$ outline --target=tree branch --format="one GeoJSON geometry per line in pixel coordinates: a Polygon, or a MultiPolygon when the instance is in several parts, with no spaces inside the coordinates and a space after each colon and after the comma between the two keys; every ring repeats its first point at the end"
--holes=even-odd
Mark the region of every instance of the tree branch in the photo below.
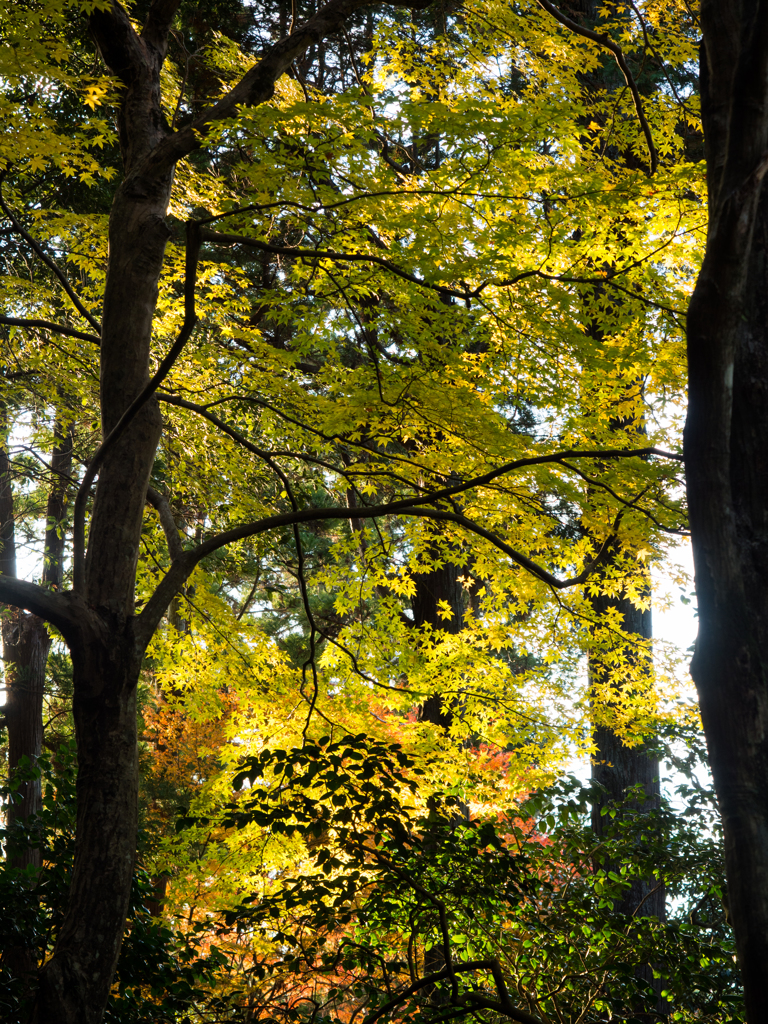
{"type": "MultiPolygon", "coordinates": [[[[275,83],[307,48],[337,31],[354,11],[370,4],[370,0],[331,0],[314,15],[290,34],[270,47],[259,61],[253,66],[233,89],[188,125],[169,136],[148,155],[139,173],[153,178],[166,172],[179,160],[203,145],[205,134],[212,125],[235,116],[240,107],[254,107],[270,99],[273,94],[275,83]]],[[[431,0],[389,0],[389,6],[402,7],[421,10],[428,6],[431,0]]]]}
{"type": "Polygon", "coordinates": [[[61,335],[72,337],[89,342],[100,347],[101,341],[99,337],[42,319],[26,319],[16,318],[0,315],[0,324],[11,326],[38,328],[52,331],[61,335]]]}
{"type": "MultiPolygon", "coordinates": [[[[488,1006],[522,1024],[541,1024],[541,1020],[511,1005],[503,979],[499,964],[496,960],[479,960],[453,965],[452,970],[454,974],[464,973],[477,970],[488,970],[492,973],[501,1001],[483,1000],[488,1006]]],[[[375,1021],[397,1007],[418,991],[450,976],[449,968],[430,974],[406,987],[395,997],[364,1018],[363,1024],[375,1024],[375,1021]]],[[[476,997],[475,993],[470,993],[463,999],[470,999],[474,1002],[483,997],[476,997]]]]}
{"type": "Polygon", "coordinates": [[[166,540],[169,555],[172,562],[182,556],[184,551],[179,533],[168,500],[151,485],[147,491],[146,500],[157,512],[166,540]]]}
{"type": "MultiPolygon", "coordinates": [[[[240,244],[273,254],[285,255],[297,259],[325,259],[341,262],[360,262],[371,263],[382,267],[400,278],[436,292],[465,300],[477,297],[485,285],[472,291],[459,291],[448,286],[431,283],[404,270],[391,261],[379,256],[360,253],[342,253],[330,250],[304,249],[275,245],[245,236],[202,230],[202,240],[218,244],[231,245],[240,244]]],[[[523,276],[531,276],[536,272],[531,272],[523,276]]]]}
{"type": "Polygon", "coordinates": [[[27,581],[0,574],[0,603],[6,604],[27,610],[38,616],[58,629],[69,643],[75,638],[79,619],[79,612],[73,605],[73,598],[71,594],[61,594],[27,581]]]}
{"type": "Polygon", "coordinates": [[[169,32],[177,10],[180,4],[180,0],[153,0],[144,26],[141,33],[141,38],[164,54],[167,50],[169,32]]]}
{"type": "Polygon", "coordinates": [[[77,310],[96,331],[101,335],[101,325],[86,308],[73,289],[67,277],[52,258],[45,253],[37,241],[26,231],[5,202],[2,192],[2,179],[0,179],[0,207],[7,218],[11,223],[16,231],[30,246],[43,263],[48,267],[57,278],[77,310]]]}
{"type": "Polygon", "coordinates": [[[552,463],[562,463],[567,458],[621,458],[654,455],[680,461],[682,456],[652,447],[638,449],[611,449],[587,451],[572,450],[516,460],[471,480],[422,495],[372,506],[315,508],[279,513],[254,523],[248,523],[212,537],[195,548],[186,551],[175,560],[138,617],[137,630],[137,643],[148,643],[156,627],[171,601],[199,562],[208,555],[228,544],[279,528],[315,521],[373,518],[395,514],[453,522],[484,538],[553,589],[559,590],[581,585],[600,564],[613,538],[609,537],[593,560],[574,578],[561,580],[506,543],[503,539],[459,513],[422,507],[484,485],[517,469],[552,463]]]}
{"type": "Polygon", "coordinates": [[[603,46],[613,54],[632,95],[635,108],[648,148],[650,159],[650,168],[649,177],[656,173],[658,165],[658,153],[655,146],[650,126],[645,115],[639,90],[626,61],[623,51],[606,33],[598,33],[583,26],[565,15],[549,0],[536,0],[542,8],[560,23],[571,31],[603,46]]]}
{"type": "Polygon", "coordinates": [[[186,551],[175,560],[138,617],[136,633],[138,644],[148,643],[156,627],[173,598],[184,584],[198,563],[214,552],[229,544],[287,526],[295,526],[301,523],[334,520],[374,518],[395,514],[455,523],[487,540],[527,571],[554,589],[561,590],[582,584],[601,564],[615,537],[609,536],[594,559],[575,577],[562,581],[508,544],[495,534],[460,514],[446,510],[421,507],[435,501],[434,494],[422,498],[390,502],[375,506],[313,508],[277,514],[215,535],[193,549],[186,551]]]}

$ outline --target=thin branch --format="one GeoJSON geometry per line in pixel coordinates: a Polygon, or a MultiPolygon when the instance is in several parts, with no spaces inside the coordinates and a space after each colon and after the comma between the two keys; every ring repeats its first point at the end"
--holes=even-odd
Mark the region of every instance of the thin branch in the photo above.
{"type": "Polygon", "coordinates": [[[152,486],[147,488],[146,500],[157,512],[165,536],[169,555],[172,562],[183,554],[183,548],[178,530],[168,500],[152,486]]]}
{"type": "Polygon", "coordinates": [[[200,247],[199,229],[194,222],[188,222],[187,229],[186,266],[185,283],[185,313],[183,325],[175,342],[148,383],[128,407],[97,450],[86,471],[76,497],[74,508],[73,543],[73,588],[77,591],[81,590],[84,584],[85,552],[85,511],[86,501],[97,472],[105,456],[123,434],[140,410],[155,392],[172,368],[190,337],[198,321],[195,309],[195,289],[197,265],[200,247]]]}
{"type": "Polygon", "coordinates": [[[648,148],[650,159],[650,176],[654,175],[658,166],[658,153],[655,146],[650,126],[645,115],[638,87],[628,66],[622,49],[606,33],[598,33],[581,25],[577,22],[563,14],[550,0],[536,0],[542,8],[560,23],[571,31],[603,46],[613,54],[633,97],[634,105],[648,148]]]}
{"type": "Polygon", "coordinates": [[[42,319],[28,319],[16,318],[0,315],[0,324],[11,326],[28,327],[43,329],[52,331],[61,335],[72,337],[89,342],[100,348],[101,342],[99,337],[42,319]]]}
{"type": "Polygon", "coordinates": [[[77,310],[97,332],[101,335],[101,326],[99,322],[86,308],[75,292],[67,277],[52,258],[47,255],[37,241],[26,231],[5,202],[2,192],[2,179],[0,179],[0,207],[5,215],[10,221],[17,233],[26,241],[41,260],[57,278],[77,310]]]}
{"type": "Polygon", "coordinates": [[[298,259],[325,259],[341,262],[358,262],[371,263],[381,267],[402,279],[444,295],[449,295],[465,301],[477,297],[483,288],[470,291],[454,289],[448,286],[431,283],[404,270],[390,260],[378,256],[361,253],[342,253],[331,250],[305,249],[274,245],[246,236],[202,230],[202,240],[227,245],[242,244],[274,255],[283,255],[298,259]]]}

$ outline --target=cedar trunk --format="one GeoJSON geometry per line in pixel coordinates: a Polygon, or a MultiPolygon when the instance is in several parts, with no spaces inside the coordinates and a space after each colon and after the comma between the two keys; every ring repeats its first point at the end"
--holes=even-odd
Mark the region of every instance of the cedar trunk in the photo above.
{"type": "Polygon", "coordinates": [[[707,0],[702,5],[701,85],[710,208],[706,254],[688,315],[689,409],[684,441],[700,628],[691,670],[697,687],[713,775],[724,826],[729,907],[744,984],[749,1024],[768,1023],[768,201],[764,180],[768,142],[768,2],[717,3],[707,0]]]}
{"type": "MultiPolygon", "coordinates": [[[[592,805],[592,827],[597,837],[604,835],[605,819],[601,810],[607,805],[621,805],[627,798],[627,793],[634,787],[641,786],[646,798],[636,809],[645,813],[658,809],[660,805],[660,763],[657,755],[646,743],[628,747],[612,729],[603,725],[596,725],[593,732],[596,751],[592,766],[592,780],[602,789],[592,805]]],[[[634,880],[616,909],[631,916],[637,914],[663,919],[665,915],[665,890],[654,878],[634,880]]],[[[597,614],[602,614],[610,607],[616,607],[622,614],[622,628],[629,638],[636,637],[646,640],[652,638],[652,617],[650,609],[640,610],[626,598],[616,599],[600,596],[593,599],[593,606],[597,614]]],[[[605,669],[591,658],[589,674],[593,677],[606,674],[610,680],[610,668],[605,669]]]]}

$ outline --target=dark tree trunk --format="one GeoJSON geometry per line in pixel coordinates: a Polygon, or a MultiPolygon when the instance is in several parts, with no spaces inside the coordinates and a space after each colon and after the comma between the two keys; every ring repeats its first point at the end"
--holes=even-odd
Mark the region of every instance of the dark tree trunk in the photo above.
{"type": "MultiPolygon", "coordinates": [[[[412,609],[415,627],[430,626],[433,630],[456,634],[461,630],[465,597],[462,585],[459,581],[461,570],[453,563],[447,563],[439,567],[415,577],[416,588],[412,600],[412,609]],[[446,618],[440,615],[440,601],[447,602],[452,612],[451,618],[446,618]]],[[[419,719],[449,729],[452,719],[451,708],[438,692],[426,697],[421,707],[419,719]]]]}
{"type": "MultiPolygon", "coordinates": [[[[416,589],[411,601],[415,627],[429,626],[436,631],[457,634],[462,628],[465,595],[459,579],[461,571],[455,564],[449,562],[439,567],[415,577],[416,589]],[[452,612],[451,618],[442,617],[440,602],[447,602],[452,612]]],[[[420,720],[438,726],[447,731],[450,727],[453,719],[455,698],[448,700],[437,691],[428,696],[421,705],[419,714],[420,720]]],[[[443,948],[441,942],[435,942],[424,954],[423,975],[441,972],[446,966],[443,948]]],[[[443,1005],[449,1002],[448,989],[440,989],[438,985],[429,985],[423,992],[433,1005],[443,1005]]],[[[425,845],[429,848],[431,840],[428,833],[424,837],[425,845]]]]}
{"type": "Polygon", "coordinates": [[[140,667],[130,627],[122,630],[104,628],[72,649],[75,688],[74,713],[78,754],[76,847],[73,874],[66,917],[56,942],[55,955],[40,972],[40,988],[35,1021],[39,1024],[95,1024],[101,1021],[120,950],[135,859],[138,781],[136,718],[136,689],[140,667]]]}
{"type": "MultiPolygon", "coordinates": [[[[5,720],[8,733],[9,754],[8,771],[11,780],[23,757],[34,763],[41,753],[43,736],[42,713],[46,663],[50,640],[42,620],[19,609],[8,607],[2,611],[2,641],[6,695],[5,720]]],[[[16,554],[11,464],[8,453],[6,429],[0,450],[0,574],[16,578],[16,554]]],[[[40,852],[24,843],[16,847],[13,841],[15,826],[24,823],[41,809],[41,791],[39,780],[22,783],[18,791],[18,799],[10,803],[7,810],[7,821],[11,838],[7,852],[10,863],[15,867],[40,866],[40,852]]]]}
{"type": "Polygon", "coordinates": [[[702,11],[701,91],[710,207],[706,254],[688,314],[689,408],[685,434],[686,471],[699,613],[699,633],[691,669],[698,691],[712,770],[724,826],[728,902],[744,984],[749,1024],[768,1023],[768,512],[768,198],[764,181],[768,160],[768,3],[703,0],[702,11]]]}
{"type": "MultiPolygon", "coordinates": [[[[51,642],[43,619],[10,606],[3,613],[2,638],[6,695],[5,717],[9,744],[9,780],[24,757],[34,765],[42,750],[43,738],[43,705],[47,659],[51,642]]],[[[47,505],[47,526],[44,550],[43,585],[61,587],[64,518],[67,481],[71,466],[71,430],[65,437],[58,423],[55,432],[56,442],[50,463],[54,472],[47,505]]],[[[27,843],[14,843],[15,826],[25,823],[41,810],[41,786],[39,780],[30,780],[19,786],[19,800],[9,803],[6,814],[10,837],[6,853],[11,866],[23,869],[29,866],[39,869],[42,862],[40,849],[27,843]]],[[[6,433],[0,455],[0,573],[16,578],[16,561],[13,496],[6,433]]],[[[31,994],[37,964],[34,952],[27,948],[8,948],[5,955],[15,974],[28,980],[31,994]]]]}
{"type": "MultiPolygon", "coordinates": [[[[602,812],[606,805],[624,804],[631,789],[641,786],[646,798],[631,803],[630,808],[645,814],[660,807],[660,762],[652,747],[645,742],[629,748],[610,727],[599,724],[593,730],[596,751],[592,766],[592,779],[601,789],[592,806],[592,826],[596,836],[601,837],[605,831],[606,820],[602,812]]],[[[663,919],[665,915],[665,892],[656,879],[634,879],[631,887],[624,895],[617,909],[629,915],[638,913],[663,919]]],[[[622,626],[630,644],[634,636],[646,641],[652,637],[652,618],[650,609],[642,610],[636,607],[627,598],[615,599],[603,596],[593,599],[593,606],[599,615],[611,608],[617,608],[622,616],[622,626]]],[[[601,677],[610,679],[610,668],[604,668],[591,658],[590,674],[594,683],[602,681],[601,677]]]]}
{"type": "MultiPolygon", "coordinates": [[[[12,777],[22,758],[26,758],[34,764],[42,751],[43,733],[43,702],[47,659],[50,647],[50,637],[43,621],[36,616],[16,609],[7,609],[4,614],[2,633],[6,692],[6,706],[5,710],[9,748],[9,776],[12,777]]],[[[9,830],[12,836],[16,823],[24,823],[41,810],[41,787],[38,779],[21,784],[19,791],[20,800],[9,804],[7,814],[9,830]]],[[[15,850],[11,841],[8,852],[9,862],[16,867],[41,866],[41,851],[26,844],[15,850]]]]}
{"type": "MultiPolygon", "coordinates": [[[[9,777],[24,756],[34,763],[41,754],[43,739],[43,703],[47,660],[51,642],[45,623],[38,617],[14,608],[8,608],[3,612],[2,635],[6,699],[5,716],[9,742],[9,777]]],[[[66,511],[68,478],[71,470],[72,446],[72,429],[65,430],[58,421],[54,432],[55,444],[51,458],[51,467],[54,475],[49,488],[42,585],[61,590],[64,537],[63,523],[66,511]]],[[[0,450],[0,574],[15,578],[17,572],[14,521],[14,505],[6,437],[0,450]]],[[[24,822],[41,809],[41,792],[39,780],[23,783],[20,790],[21,800],[8,807],[8,823],[12,830],[15,822],[24,822]]],[[[9,855],[15,866],[40,865],[40,851],[25,846],[9,855]]]]}
{"type": "MultiPolygon", "coordinates": [[[[78,755],[76,840],[70,897],[53,956],[41,971],[36,1024],[97,1024],[101,1020],[120,951],[134,866],[137,822],[138,766],[136,696],[142,654],[133,638],[134,589],[144,504],[161,425],[157,404],[151,400],[141,410],[102,463],[92,512],[85,569],[84,595],[92,614],[76,643],[71,643],[74,691],[73,707],[78,755]]],[[[103,430],[105,437],[148,380],[151,323],[157,296],[157,284],[168,234],[164,219],[170,192],[170,174],[157,183],[127,178],[116,197],[110,221],[110,263],[104,302],[101,381],[103,430]]]]}

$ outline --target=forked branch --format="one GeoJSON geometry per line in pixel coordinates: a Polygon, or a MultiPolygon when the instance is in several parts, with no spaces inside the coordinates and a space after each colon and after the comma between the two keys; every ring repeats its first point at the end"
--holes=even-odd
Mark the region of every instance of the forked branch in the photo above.
{"type": "Polygon", "coordinates": [[[637,116],[647,144],[650,160],[650,176],[654,175],[658,166],[658,152],[655,146],[650,126],[646,117],[637,84],[629,68],[622,48],[605,33],[599,33],[581,25],[561,12],[550,0],[537,0],[540,6],[561,24],[571,31],[603,46],[613,54],[632,95],[637,116]]]}

